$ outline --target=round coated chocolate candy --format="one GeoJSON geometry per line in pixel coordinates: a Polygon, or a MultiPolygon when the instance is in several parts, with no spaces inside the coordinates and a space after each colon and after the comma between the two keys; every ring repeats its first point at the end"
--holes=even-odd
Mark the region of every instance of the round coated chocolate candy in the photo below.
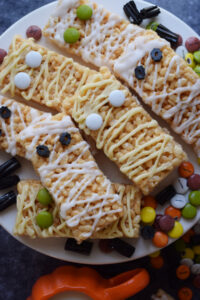
{"type": "Polygon", "coordinates": [[[195,68],[196,64],[195,59],[194,61],[194,57],[192,53],[187,53],[185,57],[185,60],[189,66],[193,69],[195,68]]]}
{"type": "Polygon", "coordinates": [[[42,157],[47,158],[50,156],[50,151],[48,147],[44,145],[39,145],[36,147],[36,151],[38,155],[42,157]]]}
{"type": "Polygon", "coordinates": [[[181,234],[182,236],[184,229],[183,231],[183,227],[181,223],[177,221],[175,221],[175,224],[172,230],[168,232],[169,237],[176,239],[180,237],[181,237],[181,234]]]}
{"type": "Polygon", "coordinates": [[[137,66],[135,69],[135,77],[139,80],[140,80],[144,79],[146,74],[145,69],[143,66],[137,66]]]}
{"type": "Polygon", "coordinates": [[[198,275],[194,278],[193,283],[193,285],[198,289],[200,289],[200,275],[198,275]]]}
{"type": "Polygon", "coordinates": [[[180,265],[176,270],[176,274],[177,278],[181,280],[185,280],[189,277],[191,272],[190,273],[190,268],[186,265],[180,265]]]}
{"type": "Polygon", "coordinates": [[[175,189],[178,194],[185,194],[189,189],[187,185],[187,180],[184,178],[179,177],[175,182],[173,186],[174,186],[175,189]]]}
{"type": "Polygon", "coordinates": [[[167,246],[168,242],[168,238],[167,234],[161,231],[157,231],[155,234],[153,239],[152,240],[153,243],[156,247],[161,248],[167,246]]]}
{"type": "Polygon", "coordinates": [[[189,203],[188,202],[182,210],[182,216],[187,219],[191,219],[195,218],[197,214],[197,210],[195,206],[194,206],[189,203]]]}
{"type": "Polygon", "coordinates": [[[151,52],[151,58],[156,62],[160,62],[163,56],[162,51],[158,48],[154,48],[151,52]]]}
{"type": "Polygon", "coordinates": [[[200,63],[200,50],[195,52],[194,53],[194,58],[197,63],[200,63]]]}
{"type": "Polygon", "coordinates": [[[168,206],[165,210],[165,214],[168,215],[169,215],[176,220],[179,220],[181,217],[181,210],[173,207],[174,206],[168,206]]]}
{"type": "Polygon", "coordinates": [[[196,65],[194,69],[193,69],[196,74],[200,76],[200,64],[199,64],[197,65],[196,65]]]}
{"type": "Polygon", "coordinates": [[[119,90],[115,90],[111,92],[108,99],[109,99],[110,104],[115,107],[119,107],[123,105],[125,100],[125,95],[123,91],[119,90]]]}
{"type": "Polygon", "coordinates": [[[185,265],[187,265],[190,269],[191,267],[194,263],[192,259],[188,258],[183,258],[182,260],[181,258],[180,264],[185,265]]]}
{"type": "Polygon", "coordinates": [[[172,217],[168,215],[163,215],[165,216],[160,217],[158,222],[159,222],[160,229],[165,232],[167,232],[173,229],[175,222],[175,221],[172,217]]]}
{"type": "Polygon", "coordinates": [[[42,30],[36,25],[32,25],[29,27],[28,28],[26,32],[26,36],[29,38],[33,38],[37,41],[40,40],[41,36],[42,38],[42,30]]]}
{"type": "Polygon", "coordinates": [[[200,40],[196,37],[190,37],[186,40],[185,45],[187,50],[192,53],[199,50],[200,48],[200,40]]]}
{"type": "Polygon", "coordinates": [[[92,130],[96,130],[100,129],[101,125],[102,127],[103,121],[101,115],[100,115],[96,113],[93,113],[89,115],[88,116],[86,119],[86,125],[88,128],[88,129],[92,130]]]}
{"type": "Polygon", "coordinates": [[[189,200],[191,204],[195,206],[199,206],[200,204],[200,191],[193,191],[191,192],[190,192],[189,196],[189,200]]]}
{"type": "Polygon", "coordinates": [[[0,117],[4,119],[9,119],[11,115],[11,111],[8,107],[4,106],[1,106],[0,109],[0,117]]]}
{"type": "Polygon", "coordinates": [[[179,175],[184,178],[187,178],[191,176],[194,172],[194,166],[192,165],[193,164],[187,161],[186,161],[182,163],[181,164],[178,169],[179,175]]]}
{"type": "Polygon", "coordinates": [[[25,61],[28,66],[32,68],[36,68],[40,66],[42,61],[42,55],[38,52],[34,51],[30,51],[26,56],[25,61]]]}
{"type": "Polygon", "coordinates": [[[153,238],[155,234],[155,229],[151,226],[148,225],[144,226],[141,230],[141,234],[143,238],[144,239],[146,240],[151,239],[153,238]]]}
{"type": "Polygon", "coordinates": [[[200,255],[200,245],[197,245],[193,247],[193,250],[196,255],[200,255]]]}
{"type": "Polygon", "coordinates": [[[19,72],[19,73],[15,75],[14,80],[14,82],[15,86],[21,90],[23,90],[27,89],[30,85],[31,81],[30,77],[27,73],[23,72],[19,72]]]}
{"type": "Polygon", "coordinates": [[[200,273],[200,264],[193,264],[191,267],[191,273],[195,275],[199,275],[200,273]]]}
{"type": "Polygon", "coordinates": [[[141,211],[141,219],[144,224],[149,224],[153,222],[154,222],[156,215],[155,209],[154,209],[151,207],[144,207],[141,211]]]}
{"type": "Polygon", "coordinates": [[[156,229],[154,230],[161,231],[160,224],[159,226],[159,222],[160,218],[164,215],[158,214],[157,213],[155,220],[153,224],[153,227],[156,229]]]}
{"type": "Polygon", "coordinates": [[[180,194],[176,194],[172,199],[171,197],[171,204],[174,208],[181,209],[186,205],[187,201],[187,200],[185,196],[180,194]]]}
{"type": "Polygon", "coordinates": [[[0,64],[2,64],[5,56],[7,55],[7,53],[4,49],[0,49],[0,64]]]}
{"type": "Polygon", "coordinates": [[[195,255],[193,250],[190,248],[186,248],[182,255],[182,258],[188,258],[193,260],[195,255]]]}
{"type": "Polygon", "coordinates": [[[188,179],[188,183],[187,181],[188,187],[192,190],[196,190],[200,189],[200,175],[198,174],[192,174],[188,179]]]}
{"type": "Polygon", "coordinates": [[[193,294],[192,290],[190,288],[186,287],[182,287],[178,292],[178,299],[181,300],[192,300],[193,294]]]}

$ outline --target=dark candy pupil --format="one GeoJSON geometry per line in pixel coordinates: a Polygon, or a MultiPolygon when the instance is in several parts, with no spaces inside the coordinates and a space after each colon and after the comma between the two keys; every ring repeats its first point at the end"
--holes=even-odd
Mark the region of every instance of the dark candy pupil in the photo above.
{"type": "Polygon", "coordinates": [[[0,116],[5,119],[6,119],[10,118],[11,114],[11,112],[7,107],[3,106],[0,108],[0,116]]]}
{"type": "Polygon", "coordinates": [[[50,152],[47,146],[43,145],[40,145],[36,147],[37,153],[38,155],[42,157],[47,157],[45,158],[49,157],[50,153],[50,152]]]}
{"type": "Polygon", "coordinates": [[[71,140],[71,135],[67,132],[63,133],[60,135],[60,137],[59,141],[60,141],[62,145],[66,145],[66,146],[70,144],[71,140]]]}

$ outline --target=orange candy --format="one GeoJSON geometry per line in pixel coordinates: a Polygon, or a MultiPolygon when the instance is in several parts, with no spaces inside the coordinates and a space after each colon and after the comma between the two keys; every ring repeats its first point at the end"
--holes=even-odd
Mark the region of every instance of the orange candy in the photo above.
{"type": "Polygon", "coordinates": [[[190,268],[186,265],[180,265],[176,270],[176,275],[178,279],[183,280],[187,279],[190,275],[191,271],[190,273],[190,268]]]}
{"type": "Polygon", "coordinates": [[[161,269],[162,268],[164,264],[164,260],[162,256],[157,256],[159,257],[152,257],[150,258],[150,262],[153,268],[157,269],[161,269]]]}
{"type": "Polygon", "coordinates": [[[168,242],[168,235],[163,232],[159,231],[157,231],[154,236],[152,240],[153,243],[156,247],[161,248],[167,246],[168,242]]]}
{"type": "Polygon", "coordinates": [[[151,207],[155,209],[157,208],[157,202],[154,197],[150,196],[144,196],[142,199],[142,207],[151,207]]]}
{"type": "Polygon", "coordinates": [[[187,287],[185,287],[181,288],[178,292],[178,296],[179,300],[192,300],[193,294],[191,289],[187,287]]]}
{"type": "Polygon", "coordinates": [[[183,162],[179,167],[178,171],[180,176],[184,178],[188,178],[189,177],[194,173],[194,169],[193,165],[189,162],[183,162]]]}
{"type": "Polygon", "coordinates": [[[165,215],[168,215],[175,219],[179,220],[181,217],[181,210],[173,207],[174,206],[168,206],[165,210],[165,215]]]}
{"type": "Polygon", "coordinates": [[[191,229],[183,235],[182,238],[183,239],[185,243],[189,243],[191,239],[191,238],[194,234],[194,233],[193,229],[191,229]]]}

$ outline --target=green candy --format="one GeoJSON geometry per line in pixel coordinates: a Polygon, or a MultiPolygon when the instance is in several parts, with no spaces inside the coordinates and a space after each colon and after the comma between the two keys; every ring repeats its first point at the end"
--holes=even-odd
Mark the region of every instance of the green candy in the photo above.
{"type": "Polygon", "coordinates": [[[194,70],[200,77],[200,64],[198,65],[194,68],[194,70]]]}
{"type": "Polygon", "coordinates": [[[194,52],[193,56],[194,55],[195,62],[196,61],[198,63],[200,63],[200,50],[195,52],[194,52]]]}
{"type": "Polygon", "coordinates": [[[41,211],[36,217],[36,222],[39,227],[43,229],[50,227],[53,223],[53,217],[51,213],[47,211],[41,211]]]}
{"type": "Polygon", "coordinates": [[[186,250],[186,245],[183,239],[180,239],[176,241],[175,244],[175,248],[177,252],[184,252],[185,248],[186,250]]]}
{"type": "Polygon", "coordinates": [[[52,198],[47,189],[45,188],[41,188],[43,189],[40,189],[37,195],[36,199],[43,205],[48,205],[52,202],[52,198]]]}
{"type": "Polygon", "coordinates": [[[197,211],[196,207],[192,205],[189,203],[188,202],[182,210],[182,216],[187,219],[192,219],[196,216],[197,212],[197,211]]]}
{"type": "Polygon", "coordinates": [[[64,33],[64,39],[66,43],[70,43],[71,44],[75,43],[79,40],[80,36],[80,32],[75,28],[71,27],[67,29],[66,29],[64,33]]]}
{"type": "Polygon", "coordinates": [[[196,264],[200,264],[200,255],[199,255],[195,257],[195,262],[196,264]]]}
{"type": "Polygon", "coordinates": [[[76,12],[77,16],[80,20],[87,20],[91,18],[93,13],[92,8],[87,5],[82,5],[78,7],[76,12]]]}
{"type": "Polygon", "coordinates": [[[190,192],[189,196],[189,200],[191,204],[195,206],[199,206],[200,204],[200,191],[193,191],[191,192],[190,192]]]}
{"type": "Polygon", "coordinates": [[[159,24],[159,23],[152,21],[154,22],[150,22],[146,27],[146,29],[149,29],[150,31],[150,29],[154,31],[156,31],[159,24]]]}

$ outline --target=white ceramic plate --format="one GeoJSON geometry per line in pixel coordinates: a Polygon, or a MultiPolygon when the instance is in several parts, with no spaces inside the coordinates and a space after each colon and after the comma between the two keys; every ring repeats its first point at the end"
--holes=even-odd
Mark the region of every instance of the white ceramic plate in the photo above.
{"type": "MultiPolygon", "coordinates": [[[[44,254],[60,259],[73,262],[89,264],[100,264],[119,263],[145,256],[157,250],[152,244],[151,242],[146,242],[141,238],[136,241],[133,239],[128,241],[133,244],[136,248],[134,255],[129,259],[126,258],[114,252],[110,254],[103,254],[98,248],[97,243],[94,244],[92,254],[88,257],[71,252],[67,252],[64,250],[65,238],[37,239],[33,240],[26,238],[17,237],[17,239],[26,245],[44,254]]],[[[50,14],[54,11],[57,2],[53,2],[34,11],[20,20],[8,29],[0,38],[0,48],[7,49],[14,35],[19,34],[25,37],[25,32],[28,26],[35,24],[43,28],[47,21],[50,14]]],[[[182,35],[184,40],[190,36],[198,35],[193,30],[179,19],[168,12],[162,9],[162,12],[157,19],[159,22],[182,35]]],[[[113,181],[124,182],[124,178],[119,172],[115,165],[107,159],[101,153],[96,157],[99,162],[100,166],[113,181]]],[[[16,211],[16,207],[12,206],[0,214],[0,223],[12,236],[12,232],[15,221],[16,211]]],[[[124,16],[123,9],[122,9],[127,0],[97,0],[97,2],[103,4],[105,8],[118,14],[124,16]]],[[[26,179],[37,178],[37,176],[34,172],[30,163],[21,158],[22,168],[19,173],[21,179],[26,179]]],[[[196,158],[190,147],[186,145],[175,135],[174,135],[177,141],[181,143],[188,154],[190,160],[195,166],[197,172],[200,172],[200,170],[196,162],[196,158]]],[[[155,193],[159,191],[159,190],[173,182],[177,176],[177,171],[174,171],[174,173],[164,180],[160,186],[156,189],[155,193]]],[[[198,211],[197,217],[191,221],[181,220],[185,231],[192,227],[200,216],[200,211],[198,211]]],[[[62,52],[42,38],[40,43],[62,54],[62,52]]],[[[0,164],[11,156],[0,151],[0,164]]],[[[151,4],[143,1],[137,0],[137,4],[139,8],[145,7],[151,4]]],[[[167,127],[165,123],[158,118],[160,124],[167,127]]]]}

